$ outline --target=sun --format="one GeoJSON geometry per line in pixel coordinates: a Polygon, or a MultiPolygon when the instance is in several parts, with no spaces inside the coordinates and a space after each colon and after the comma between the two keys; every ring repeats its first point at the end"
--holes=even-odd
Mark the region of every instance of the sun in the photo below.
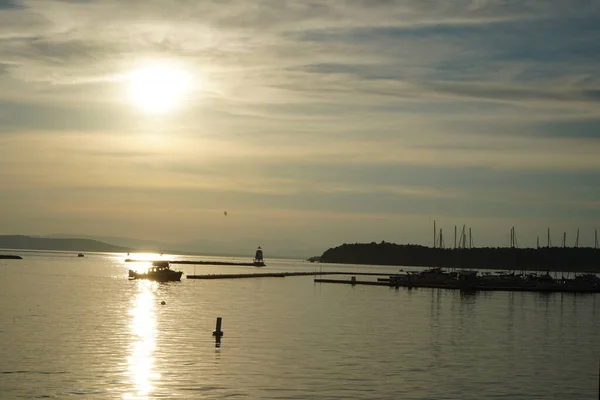
{"type": "Polygon", "coordinates": [[[133,105],[145,112],[155,114],[162,114],[170,112],[179,107],[185,102],[187,95],[192,91],[192,80],[190,74],[183,69],[172,65],[155,63],[145,66],[132,72],[129,76],[129,98],[133,105]]]}

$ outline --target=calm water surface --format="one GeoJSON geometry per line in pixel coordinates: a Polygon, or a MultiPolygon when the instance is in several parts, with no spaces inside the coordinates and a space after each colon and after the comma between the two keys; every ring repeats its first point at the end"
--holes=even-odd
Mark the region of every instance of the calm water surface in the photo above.
{"type": "MultiPolygon", "coordinates": [[[[25,260],[0,260],[0,399],[35,398],[211,399],[215,398],[286,399],[592,399],[598,398],[598,361],[600,357],[600,295],[584,295],[493,292],[464,295],[457,291],[315,284],[312,276],[230,280],[183,280],[178,283],[160,284],[128,280],[123,255],[92,254],[80,259],[71,253],[19,252],[25,260]],[[218,349],[212,336],[217,316],[223,317],[224,338],[218,349]]],[[[395,272],[398,268],[311,264],[300,261],[267,260],[268,266],[260,272],[326,270],[395,272]]],[[[195,267],[196,273],[257,272],[255,267],[195,267]]],[[[194,266],[181,266],[186,273],[194,273],[194,266]]]]}

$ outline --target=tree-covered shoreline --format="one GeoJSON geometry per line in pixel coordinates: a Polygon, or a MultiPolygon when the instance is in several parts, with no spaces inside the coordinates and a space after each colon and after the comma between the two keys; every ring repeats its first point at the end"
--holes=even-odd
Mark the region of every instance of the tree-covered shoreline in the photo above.
{"type": "Polygon", "coordinates": [[[402,245],[386,242],[376,243],[363,243],[345,244],[327,250],[319,258],[322,263],[365,264],[457,268],[511,270],[528,270],[586,272],[600,272],[600,249],[585,247],[545,247],[537,249],[529,248],[512,248],[502,247],[445,249],[428,247],[419,245],[402,245]]]}

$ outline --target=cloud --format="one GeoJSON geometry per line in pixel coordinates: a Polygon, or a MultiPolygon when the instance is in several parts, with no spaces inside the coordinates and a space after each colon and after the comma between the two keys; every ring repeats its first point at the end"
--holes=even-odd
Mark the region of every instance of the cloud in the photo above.
{"type": "Polygon", "coordinates": [[[558,219],[596,217],[598,192],[590,182],[598,178],[600,74],[596,71],[600,56],[596,48],[600,33],[600,3],[587,1],[428,0],[228,1],[107,0],[93,1],[23,0],[0,3],[0,183],[12,206],[25,212],[39,206],[31,197],[55,195],[44,211],[77,206],[81,216],[134,209],[148,217],[157,206],[164,215],[218,209],[224,204],[265,215],[268,209],[278,210],[299,224],[306,212],[352,219],[375,218],[384,233],[393,229],[381,220],[411,213],[418,222],[435,213],[476,218],[526,216],[558,219]],[[134,113],[124,99],[124,80],[128,72],[150,59],[175,59],[204,80],[204,91],[194,94],[187,107],[161,119],[134,113]]]}

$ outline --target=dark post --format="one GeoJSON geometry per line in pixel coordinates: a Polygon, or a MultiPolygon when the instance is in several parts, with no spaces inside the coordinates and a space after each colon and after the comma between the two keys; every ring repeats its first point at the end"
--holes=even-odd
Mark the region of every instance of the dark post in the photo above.
{"type": "Polygon", "coordinates": [[[217,317],[216,323],[216,327],[215,332],[214,330],[212,334],[215,338],[215,347],[220,347],[221,341],[222,335],[223,337],[223,332],[221,329],[222,322],[222,318],[221,317],[217,317]]]}
{"type": "Polygon", "coordinates": [[[356,284],[356,278],[357,277],[353,276],[351,278],[351,284],[354,285],[356,284]]]}
{"type": "Polygon", "coordinates": [[[222,319],[221,317],[217,317],[216,324],[216,328],[214,332],[213,330],[213,336],[223,336],[223,332],[221,331],[222,319]]]}

